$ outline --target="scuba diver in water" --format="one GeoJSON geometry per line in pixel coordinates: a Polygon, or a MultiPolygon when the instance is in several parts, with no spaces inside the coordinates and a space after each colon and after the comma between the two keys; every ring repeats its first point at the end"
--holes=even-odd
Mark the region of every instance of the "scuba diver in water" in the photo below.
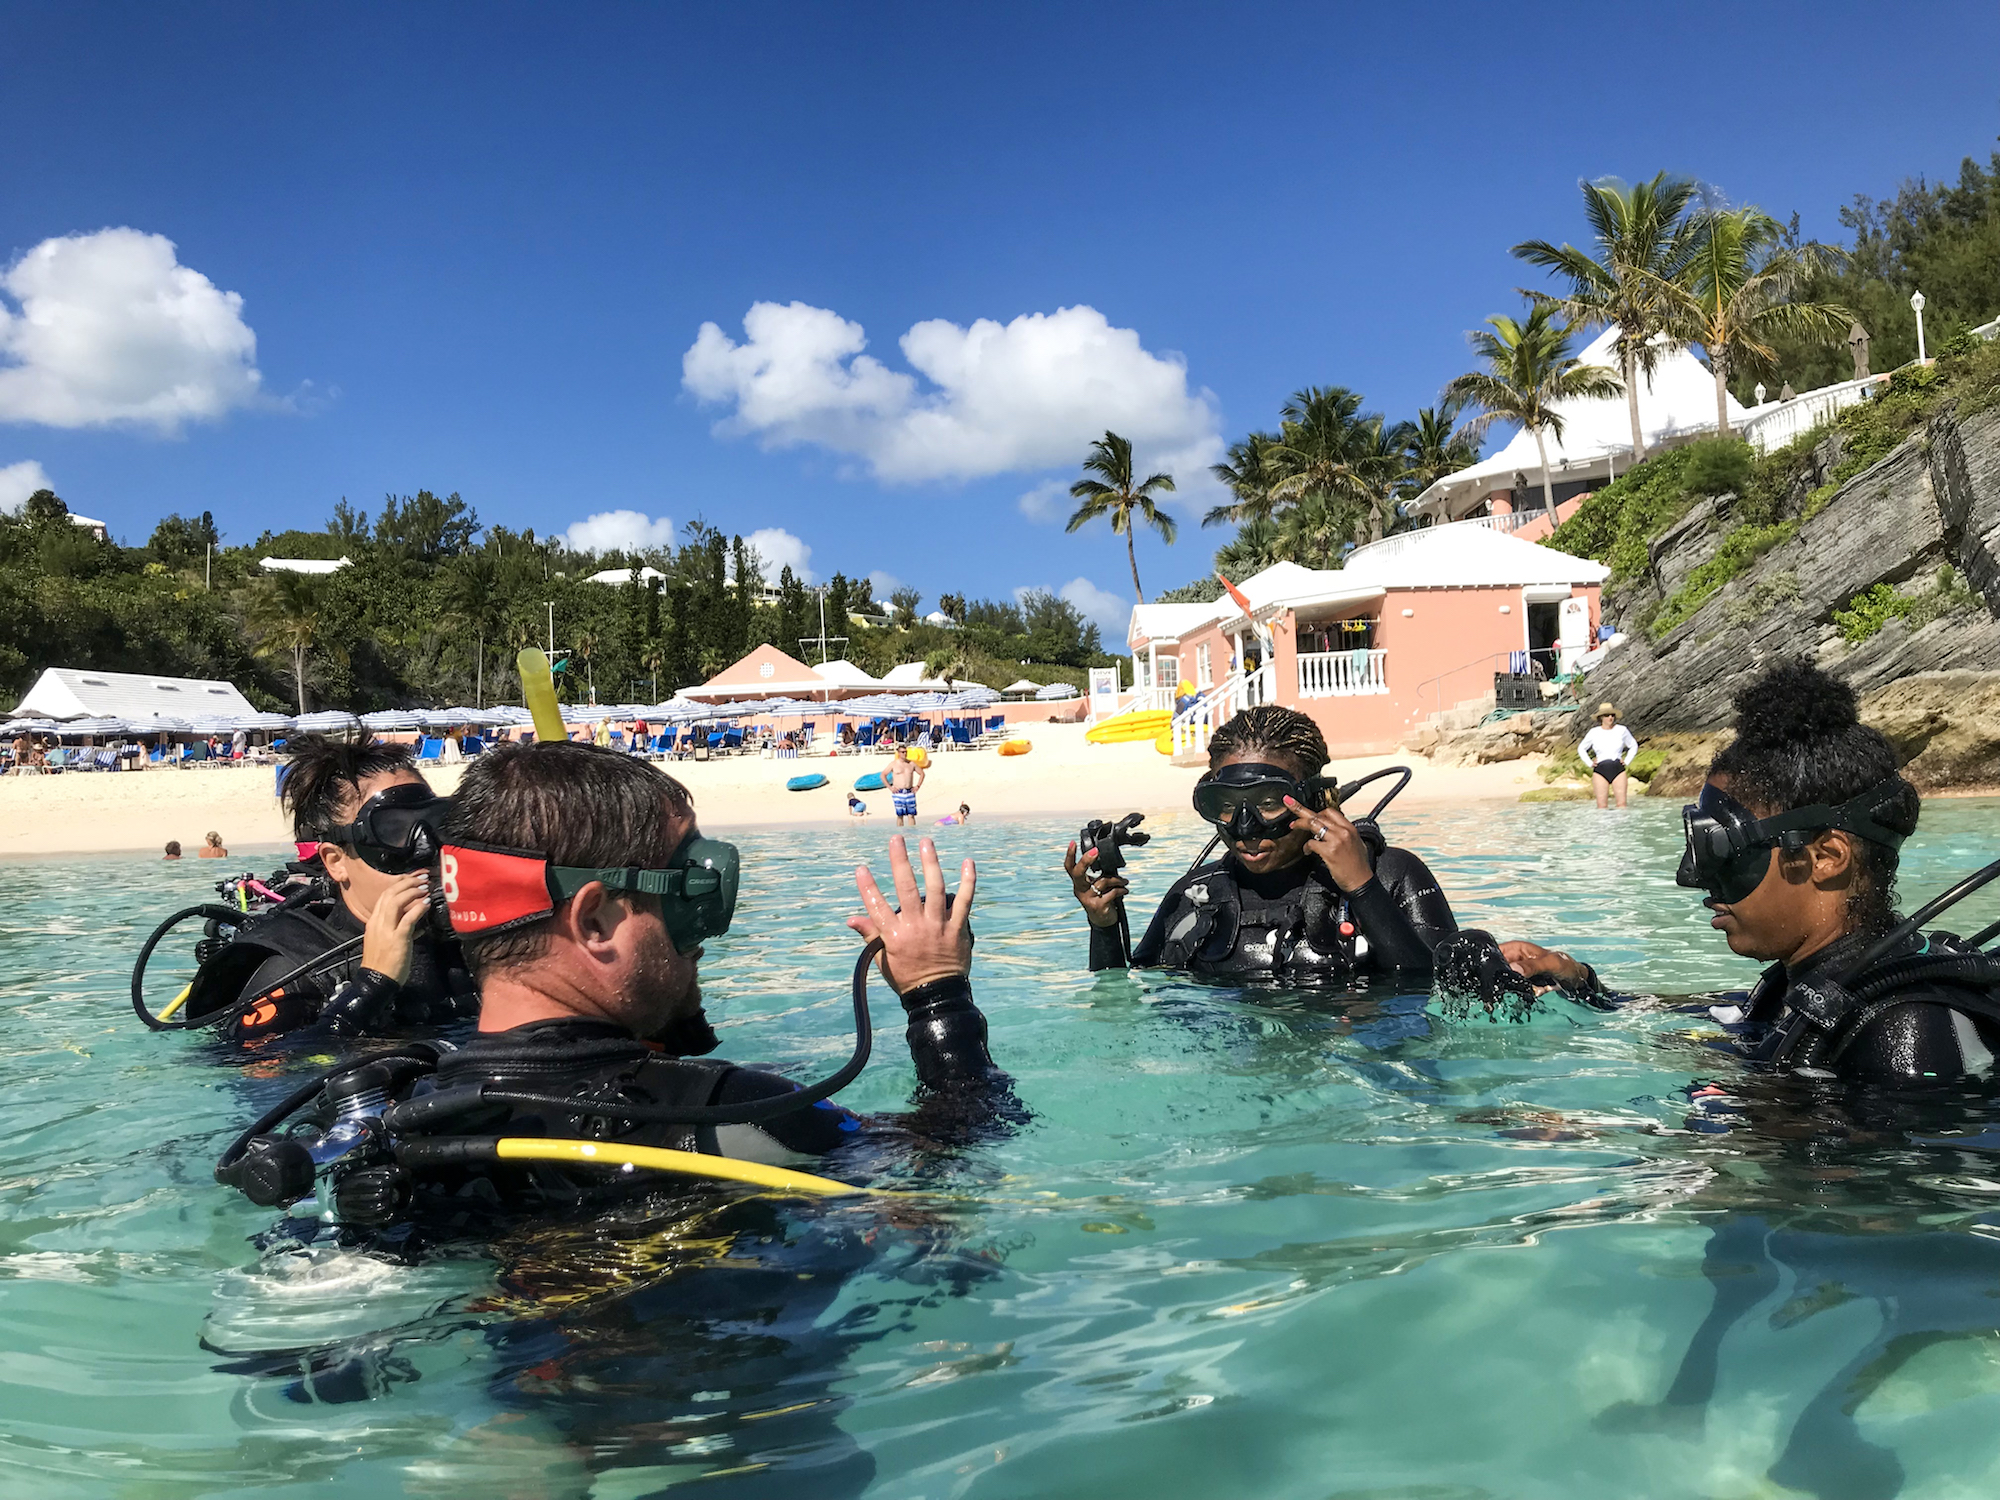
{"type": "Polygon", "coordinates": [[[1209,746],[1209,769],[1194,787],[1193,804],[1227,849],[1223,859],[1194,867],[1171,886],[1136,947],[1128,944],[1124,903],[1130,882],[1101,868],[1094,849],[1070,846],[1063,865],[1090,923],[1090,968],[1158,967],[1226,978],[1326,979],[1371,972],[1428,973],[1436,944],[1457,929],[1449,904],[1425,862],[1406,849],[1388,846],[1371,819],[1349,820],[1321,776],[1329,757],[1323,734],[1309,716],[1283,706],[1263,705],[1243,710],[1215,731],[1209,746]]]}
{"type": "Polygon", "coordinates": [[[288,741],[282,799],[302,850],[316,843],[315,853],[297,866],[280,905],[246,922],[200,966],[186,1003],[190,1021],[219,1016],[223,1037],[248,1042],[317,1025],[347,1035],[442,1025],[476,1012],[477,996],[455,940],[427,922],[428,864],[434,853],[422,830],[438,821],[443,805],[418,773],[408,745],[378,742],[357,743],[304,733],[288,741]]]}
{"type": "MultiPolygon", "coordinates": [[[[1918,1354],[1950,1340],[1990,1340],[2000,1259],[1989,1214],[1951,1189],[1992,1175],[1985,1158],[2000,1135],[1992,1065],[2000,1046],[2000,960],[1979,950],[2000,924],[1964,940],[1922,925],[2000,873],[1992,863],[1901,921],[1894,910],[1900,846],[1917,827],[1921,802],[1884,735],[1860,722],[1851,688],[1805,662],[1774,667],[1736,695],[1737,736],[1712,762],[1697,802],[1684,809],[1686,844],[1676,883],[1699,891],[1732,952],[1771,962],[1750,993],[1704,997],[1694,1008],[1719,1023],[1748,1068],[1734,1080],[1700,1079],[1687,1089],[1689,1138],[1699,1142],[1708,1183],[1683,1205],[1713,1225],[1703,1264],[1714,1298],[1659,1402],[1620,1402],[1597,1416],[1603,1430],[1699,1434],[1718,1386],[1724,1342],[1733,1327],[1786,1290],[1792,1297],[1769,1315],[1775,1330],[1851,1300],[1874,1300],[1881,1319],[1859,1349],[1804,1404],[1769,1475],[1783,1486],[1834,1500],[1887,1500],[1901,1491],[1905,1471],[1897,1454],[1862,1435],[1856,1409],[1918,1354]]],[[[1439,991],[1468,993],[1494,1011],[1504,992],[1517,1019],[1550,987],[1602,1009],[1623,1007],[1588,966],[1555,949],[1466,931],[1438,952],[1439,991]]]]}
{"type": "MultiPolygon", "coordinates": [[[[1988,1072],[2000,1047],[2000,963],[1976,950],[1988,933],[1967,944],[1948,933],[1922,934],[1918,920],[1899,922],[1893,907],[1900,846],[1917,827],[1921,799],[1899,772],[1895,751],[1881,732],[1860,723],[1852,689],[1815,667],[1799,661],[1772,669],[1736,695],[1737,736],[1713,761],[1696,803],[1684,810],[1686,844],[1676,883],[1706,892],[1703,903],[1733,952],[1771,963],[1750,993],[1708,1007],[1747,1058],[1784,1070],[1902,1087],[1934,1085],[1988,1072]]],[[[1515,974],[1604,1005],[1614,1004],[1586,964],[1536,943],[1514,941],[1498,949],[1515,974]]]]}
{"type": "MultiPolygon", "coordinates": [[[[865,940],[854,982],[858,1047],[848,1064],[815,1086],[708,1056],[718,1044],[703,1012],[698,970],[705,942],[730,930],[740,864],[735,847],[702,837],[687,789],[650,763],[589,745],[553,741],[491,750],[470,765],[439,834],[439,888],[482,990],[479,1032],[455,1050],[407,1044],[331,1070],[256,1123],[225,1154],[216,1174],[267,1206],[320,1194],[323,1211],[288,1223],[376,1254],[410,1254],[422,1244],[475,1243],[497,1258],[500,1294],[471,1314],[496,1352],[492,1391],[503,1408],[533,1410],[564,1434],[591,1468],[701,1468],[731,1495],[858,1495],[873,1478],[873,1458],[839,1427],[847,1358],[875,1320],[993,1274],[992,1258],[956,1250],[957,1231],[916,1204],[814,1217],[802,1234],[794,1187],[853,1190],[779,1166],[799,1162],[861,1180],[891,1169],[909,1183],[911,1161],[1001,1133],[1027,1117],[991,1056],[970,984],[975,866],[967,859],[952,897],[930,840],[920,843],[923,889],[901,838],[890,843],[893,897],[863,867],[854,876],[866,912],[847,923],[865,940]],[[868,1060],[867,968],[875,962],[902,1002],[918,1084],[911,1113],[861,1117],[831,1100],[868,1060]],[[864,1272],[916,1282],[905,1299],[874,1288],[866,1306],[831,1312],[846,1285],[864,1272]],[[777,1196],[726,1192],[732,1177],[777,1187],[777,1196]]],[[[231,1350],[232,1370],[278,1377],[290,1401],[364,1400],[408,1375],[384,1337],[270,1355],[231,1350]]]]}

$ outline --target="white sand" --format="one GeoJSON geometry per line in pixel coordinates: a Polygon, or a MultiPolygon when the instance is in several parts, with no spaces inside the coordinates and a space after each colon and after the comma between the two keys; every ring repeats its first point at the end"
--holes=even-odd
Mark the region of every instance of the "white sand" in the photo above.
{"type": "MultiPolygon", "coordinates": [[[[193,856],[207,831],[215,829],[232,848],[281,845],[291,836],[274,797],[274,771],[269,765],[0,778],[0,854],[27,855],[133,850],[158,852],[172,838],[193,856]]],[[[1088,744],[1081,725],[1040,724],[1025,728],[1034,750],[1006,758],[990,750],[937,754],[918,797],[921,828],[968,802],[976,818],[1156,812],[1186,808],[1197,770],[1173,766],[1146,741],[1104,746],[1088,744]]],[[[846,791],[857,777],[882,767],[888,757],[863,753],[780,761],[755,756],[668,763],[666,769],[691,789],[704,828],[713,832],[761,826],[844,823],[846,791]],[[813,771],[828,775],[828,786],[802,794],[785,791],[786,778],[813,771]]],[[[1328,770],[1346,780],[1380,766],[1409,763],[1417,773],[1403,800],[1409,804],[1513,799],[1538,782],[1528,761],[1476,767],[1433,767],[1421,757],[1405,755],[1338,760],[1328,770]]],[[[892,825],[887,792],[863,793],[873,828],[892,825]]],[[[440,791],[450,791],[462,773],[458,767],[431,767],[425,773],[440,791]]]]}

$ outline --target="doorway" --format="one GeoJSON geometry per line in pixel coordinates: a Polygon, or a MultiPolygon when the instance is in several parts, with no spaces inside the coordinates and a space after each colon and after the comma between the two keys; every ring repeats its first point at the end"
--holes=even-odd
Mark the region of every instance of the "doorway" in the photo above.
{"type": "Polygon", "coordinates": [[[1528,641],[1530,661],[1544,680],[1551,680],[1557,675],[1559,655],[1557,647],[1560,637],[1560,604],[1556,602],[1541,603],[1531,602],[1526,605],[1528,641]]]}

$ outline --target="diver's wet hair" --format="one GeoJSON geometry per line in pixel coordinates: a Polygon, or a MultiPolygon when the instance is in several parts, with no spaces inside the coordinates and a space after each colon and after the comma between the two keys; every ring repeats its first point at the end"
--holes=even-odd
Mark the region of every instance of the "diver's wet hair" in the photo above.
{"type": "Polygon", "coordinates": [[[1320,774],[1330,757],[1323,732],[1308,715],[1290,708],[1274,705],[1260,705],[1241,710],[1214,732],[1209,744],[1209,766],[1212,771],[1228,758],[1246,751],[1257,751],[1287,762],[1298,769],[1303,780],[1320,774]]]}
{"type": "Polygon", "coordinates": [[[357,742],[311,733],[290,735],[283,749],[288,766],[282,790],[282,803],[292,816],[295,839],[308,842],[328,840],[330,830],[346,821],[352,810],[341,805],[357,796],[360,782],[371,777],[401,770],[415,771],[414,748],[407,744],[377,741],[357,742]]]}
{"type": "MultiPolygon", "coordinates": [[[[1816,804],[1838,806],[1886,782],[1893,783],[1871,815],[1884,827],[1906,835],[1916,830],[1921,797],[1900,775],[1897,753],[1880,731],[1860,723],[1855,695],[1847,684],[1800,659],[1771,668],[1744,688],[1733,698],[1737,713],[1736,738],[1714,758],[1707,774],[1731,776],[1731,796],[1764,816],[1816,804]]],[[[1855,931],[1876,931],[1892,925],[1898,852],[1871,840],[1853,839],[1860,878],[1850,899],[1850,924],[1855,931]]]]}
{"type": "MultiPolygon", "coordinates": [[[[498,744],[467,766],[444,831],[446,839],[537,852],[562,866],[664,868],[679,843],[673,824],[691,813],[692,800],[685,786],[645,760],[589,744],[553,740],[542,744],[498,744]]],[[[461,939],[470,969],[478,977],[539,958],[547,944],[546,922],[507,932],[461,939]]],[[[655,901],[656,897],[625,895],[626,901],[655,901]]]]}

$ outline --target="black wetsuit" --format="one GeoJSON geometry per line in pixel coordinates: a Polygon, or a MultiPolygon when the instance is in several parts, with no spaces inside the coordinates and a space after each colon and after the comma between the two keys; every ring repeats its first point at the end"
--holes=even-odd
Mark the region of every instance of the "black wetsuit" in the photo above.
{"type": "MultiPolygon", "coordinates": [[[[906,1033],[919,1084],[911,1114],[870,1122],[828,1099],[757,1123],[710,1125],[636,1123],[592,1110],[593,1099],[660,1105],[718,1105],[743,1103],[793,1092],[799,1086],[781,1075],[717,1059],[673,1054],[666,1044],[645,1042],[611,1023],[578,1018],[536,1022],[501,1032],[481,1032],[441,1058],[433,1084],[438,1091],[476,1085],[576,1100],[573,1111],[497,1103],[453,1122],[452,1129],[470,1134],[594,1139],[706,1153],[779,1164],[820,1157],[890,1129],[945,1144],[963,1144],[1024,1118],[1009,1077],[989,1057],[986,1021],[974,1002],[969,981],[961,977],[921,986],[900,997],[909,1021],[906,1033]]],[[[569,1192],[572,1174],[538,1169],[521,1174],[524,1182],[569,1192]]],[[[714,1046],[713,1032],[696,1022],[676,1044],[689,1050],[688,1031],[714,1046]]]]}
{"type": "MultiPolygon", "coordinates": [[[[1177,969],[1214,977],[1336,978],[1360,973],[1429,972],[1436,943],[1457,930],[1449,904],[1431,871],[1418,856],[1400,847],[1383,847],[1374,851],[1374,876],[1354,893],[1342,893],[1319,860],[1308,856],[1281,871],[1253,875],[1228,858],[1193,869],[1172,885],[1131,955],[1132,966],[1177,969]]],[[[1125,966],[1117,928],[1091,927],[1090,967],[1094,970],[1125,966]]]]}
{"type": "Polygon", "coordinates": [[[420,926],[412,942],[410,976],[401,984],[361,965],[358,944],[342,959],[286,984],[244,1011],[238,1004],[278,983],[311,960],[363,935],[366,925],[324,884],[249,922],[202,967],[189,1002],[190,1014],[199,1015],[227,1005],[234,1012],[219,1033],[231,1041],[251,1041],[319,1025],[341,1035],[381,1034],[443,1025],[477,1014],[477,992],[455,940],[439,940],[420,926]]]}

